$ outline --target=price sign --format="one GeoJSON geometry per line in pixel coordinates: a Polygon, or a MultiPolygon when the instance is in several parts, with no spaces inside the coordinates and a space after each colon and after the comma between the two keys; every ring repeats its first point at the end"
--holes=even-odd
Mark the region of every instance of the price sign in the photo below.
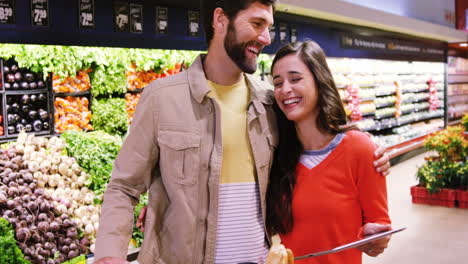
{"type": "Polygon", "coordinates": [[[0,0],[0,24],[14,24],[15,22],[15,0],[0,0]]]}
{"type": "Polygon", "coordinates": [[[272,25],[269,31],[271,40],[271,44],[272,43],[275,41],[276,35],[276,29],[275,25],[272,25]]]}
{"type": "Polygon", "coordinates": [[[130,28],[131,32],[136,33],[142,33],[143,31],[143,6],[140,4],[130,4],[130,28]]]}
{"type": "Polygon", "coordinates": [[[31,17],[32,25],[35,26],[48,26],[49,22],[48,1],[49,0],[31,0],[31,17]]]}
{"type": "Polygon", "coordinates": [[[128,32],[130,31],[129,20],[129,6],[128,2],[116,0],[114,0],[113,4],[114,14],[114,31],[119,32],[128,32]]]}
{"type": "Polygon", "coordinates": [[[189,36],[192,37],[198,37],[199,35],[199,28],[200,24],[199,19],[199,12],[197,11],[188,11],[188,28],[189,36]]]}
{"type": "Polygon", "coordinates": [[[166,7],[161,7],[157,6],[156,9],[156,22],[155,20],[156,25],[155,30],[156,28],[156,34],[163,35],[167,35],[168,33],[168,8],[166,7]]]}
{"type": "Polygon", "coordinates": [[[297,40],[297,29],[295,27],[291,26],[290,29],[290,42],[296,42],[297,40]]]}
{"type": "Polygon", "coordinates": [[[95,27],[95,7],[94,0],[78,0],[78,2],[79,10],[78,8],[79,27],[83,29],[94,29],[95,27]]]}
{"type": "Polygon", "coordinates": [[[280,23],[279,27],[280,29],[280,43],[284,44],[285,43],[287,42],[287,24],[283,23],[280,23]]]}

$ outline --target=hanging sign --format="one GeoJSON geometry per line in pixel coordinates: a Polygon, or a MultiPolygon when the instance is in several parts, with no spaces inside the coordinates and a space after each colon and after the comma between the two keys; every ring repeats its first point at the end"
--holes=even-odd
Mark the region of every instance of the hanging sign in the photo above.
{"type": "Polygon", "coordinates": [[[122,1],[114,0],[113,4],[114,16],[114,31],[119,32],[128,32],[130,31],[129,20],[129,6],[128,2],[122,1]]]}
{"type": "Polygon", "coordinates": [[[131,32],[136,33],[142,33],[143,31],[143,6],[140,4],[130,4],[130,28],[131,32]]]}
{"type": "Polygon", "coordinates": [[[189,36],[192,37],[198,37],[199,35],[199,28],[200,24],[199,19],[199,12],[197,11],[188,11],[188,28],[189,36]]]}
{"type": "Polygon", "coordinates": [[[280,29],[280,43],[284,44],[287,43],[287,24],[285,23],[280,23],[279,27],[280,29]]]}
{"type": "Polygon", "coordinates": [[[35,26],[48,26],[49,23],[48,0],[31,0],[31,17],[32,25],[35,26]]]}
{"type": "Polygon", "coordinates": [[[78,10],[79,14],[78,13],[79,23],[79,27],[83,29],[94,29],[95,27],[95,7],[94,0],[78,0],[78,4],[79,8],[78,10]]]}
{"type": "Polygon", "coordinates": [[[0,0],[0,24],[15,24],[15,0],[0,0]]]}
{"type": "Polygon", "coordinates": [[[341,47],[348,49],[364,49],[368,50],[381,51],[391,53],[410,54],[417,55],[421,55],[433,57],[444,57],[445,51],[442,47],[432,47],[424,44],[411,42],[407,41],[402,41],[391,39],[377,38],[357,35],[347,34],[341,34],[341,47]]]}
{"type": "Polygon", "coordinates": [[[167,7],[163,7],[157,6],[156,9],[156,25],[155,30],[156,28],[156,34],[163,35],[167,35],[168,33],[168,9],[167,7]]]}

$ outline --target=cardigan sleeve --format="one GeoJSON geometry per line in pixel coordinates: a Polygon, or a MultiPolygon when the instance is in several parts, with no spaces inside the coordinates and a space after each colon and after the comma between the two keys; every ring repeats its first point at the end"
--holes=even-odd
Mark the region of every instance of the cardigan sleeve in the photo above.
{"type": "Polygon", "coordinates": [[[353,155],[357,160],[357,179],[358,197],[362,212],[363,217],[362,221],[363,225],[367,223],[371,223],[390,224],[391,222],[388,213],[387,190],[386,185],[386,177],[377,172],[373,164],[375,159],[374,152],[376,148],[374,144],[368,136],[361,132],[353,131],[352,135],[353,137],[352,143],[357,155],[353,155]]]}

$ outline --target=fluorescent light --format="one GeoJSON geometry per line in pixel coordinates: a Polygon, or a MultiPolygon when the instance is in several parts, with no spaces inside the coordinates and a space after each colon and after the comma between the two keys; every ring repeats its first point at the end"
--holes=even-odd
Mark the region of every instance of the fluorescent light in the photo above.
{"type": "Polygon", "coordinates": [[[468,43],[462,43],[458,45],[461,47],[468,47],[468,43]]]}

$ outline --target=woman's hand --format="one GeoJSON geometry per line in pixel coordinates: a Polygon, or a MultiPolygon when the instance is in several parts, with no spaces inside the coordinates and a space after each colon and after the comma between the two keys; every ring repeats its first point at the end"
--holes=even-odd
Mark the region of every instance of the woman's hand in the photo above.
{"type": "Polygon", "coordinates": [[[386,148],[380,147],[378,147],[374,153],[374,155],[376,159],[374,162],[374,166],[378,172],[380,172],[383,176],[387,176],[390,172],[390,159],[388,153],[386,153],[386,148]]]}
{"type": "MultiPolygon", "coordinates": [[[[379,255],[384,252],[387,247],[391,237],[390,235],[374,241],[373,241],[359,247],[357,248],[359,249],[369,256],[373,257],[377,257],[379,255]]],[[[391,230],[392,229],[390,224],[367,223],[361,228],[361,236],[367,236],[382,232],[391,230]]]]}

